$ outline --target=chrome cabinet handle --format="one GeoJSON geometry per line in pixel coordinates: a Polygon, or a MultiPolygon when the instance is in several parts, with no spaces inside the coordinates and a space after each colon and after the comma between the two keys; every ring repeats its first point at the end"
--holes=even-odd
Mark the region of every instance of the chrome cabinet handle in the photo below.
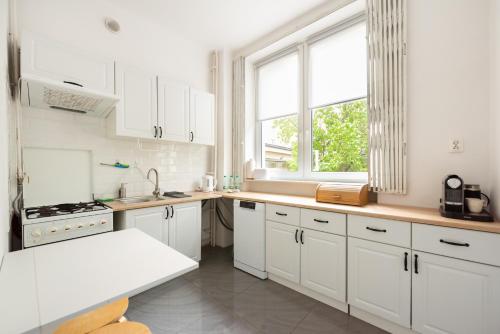
{"type": "Polygon", "coordinates": [[[329,221],[327,220],[313,219],[315,222],[322,223],[329,223],[329,221]]]}
{"type": "Polygon", "coordinates": [[[440,242],[443,243],[455,246],[468,247],[471,245],[468,243],[463,243],[459,242],[449,241],[442,239],[440,239],[440,242]]]}

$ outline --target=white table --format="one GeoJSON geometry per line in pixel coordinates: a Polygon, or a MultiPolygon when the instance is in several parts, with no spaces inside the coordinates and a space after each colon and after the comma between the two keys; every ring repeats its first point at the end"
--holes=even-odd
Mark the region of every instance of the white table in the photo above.
{"type": "Polygon", "coordinates": [[[125,296],[131,296],[156,286],[197,268],[199,264],[153,238],[136,229],[128,229],[122,231],[97,235],[33,248],[5,255],[0,272],[0,333],[51,333],[60,323],[77,315],[125,296]]]}

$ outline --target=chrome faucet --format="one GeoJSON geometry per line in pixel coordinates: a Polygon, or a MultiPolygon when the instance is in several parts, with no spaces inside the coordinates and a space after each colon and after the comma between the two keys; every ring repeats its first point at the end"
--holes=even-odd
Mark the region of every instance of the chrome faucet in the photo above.
{"type": "Polygon", "coordinates": [[[159,176],[158,171],[154,168],[150,168],[147,173],[147,179],[151,181],[152,182],[150,178],[150,175],[152,171],[155,173],[156,177],[155,188],[153,192],[153,194],[156,198],[160,197],[159,180],[159,176]]]}

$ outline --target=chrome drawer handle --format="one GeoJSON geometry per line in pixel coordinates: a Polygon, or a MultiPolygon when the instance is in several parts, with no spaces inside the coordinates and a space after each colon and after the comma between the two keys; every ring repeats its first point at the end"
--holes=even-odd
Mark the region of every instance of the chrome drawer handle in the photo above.
{"type": "Polygon", "coordinates": [[[443,243],[455,246],[469,247],[471,245],[468,243],[464,243],[449,241],[442,239],[440,239],[440,242],[443,243]]]}
{"type": "Polygon", "coordinates": [[[315,222],[322,223],[329,223],[329,221],[327,220],[313,219],[315,222]]]}
{"type": "Polygon", "coordinates": [[[385,229],[379,229],[371,227],[366,227],[366,229],[371,231],[378,232],[382,232],[384,233],[388,231],[385,229]]]}
{"type": "Polygon", "coordinates": [[[276,212],[275,211],[276,215],[283,216],[287,216],[287,214],[285,213],[280,212],[276,212]]]}

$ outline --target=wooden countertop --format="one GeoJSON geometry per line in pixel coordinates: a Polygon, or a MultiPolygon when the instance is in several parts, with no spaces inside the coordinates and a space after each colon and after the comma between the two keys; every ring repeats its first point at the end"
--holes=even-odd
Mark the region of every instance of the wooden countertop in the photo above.
{"type": "Polygon", "coordinates": [[[370,204],[360,207],[336,204],[320,203],[315,201],[315,198],[311,197],[297,196],[265,193],[247,192],[231,193],[215,192],[211,193],[195,192],[188,192],[192,197],[178,199],[174,198],[151,202],[146,202],[125,204],[117,201],[105,203],[115,211],[120,211],[158,206],[168,205],[209,199],[224,198],[236,199],[267,203],[294,206],[304,208],[375,217],[425,224],[480,231],[495,233],[500,233],[500,222],[494,222],[488,223],[446,218],[441,216],[437,209],[390,205],[376,204],[370,204]]]}
{"type": "Polygon", "coordinates": [[[313,209],[366,216],[404,221],[425,224],[495,233],[500,233],[500,222],[494,222],[488,223],[446,218],[441,216],[437,209],[377,204],[371,204],[361,207],[323,203],[319,203],[312,197],[295,196],[265,193],[243,192],[238,193],[220,193],[224,198],[228,198],[283,205],[297,206],[303,208],[313,209]]]}
{"type": "Polygon", "coordinates": [[[117,200],[110,202],[105,202],[104,204],[112,208],[114,212],[136,209],[146,208],[150,207],[171,205],[183,203],[193,202],[203,200],[221,198],[221,194],[213,192],[209,193],[199,192],[185,192],[193,197],[179,198],[168,198],[156,201],[133,203],[123,203],[117,200]]]}

